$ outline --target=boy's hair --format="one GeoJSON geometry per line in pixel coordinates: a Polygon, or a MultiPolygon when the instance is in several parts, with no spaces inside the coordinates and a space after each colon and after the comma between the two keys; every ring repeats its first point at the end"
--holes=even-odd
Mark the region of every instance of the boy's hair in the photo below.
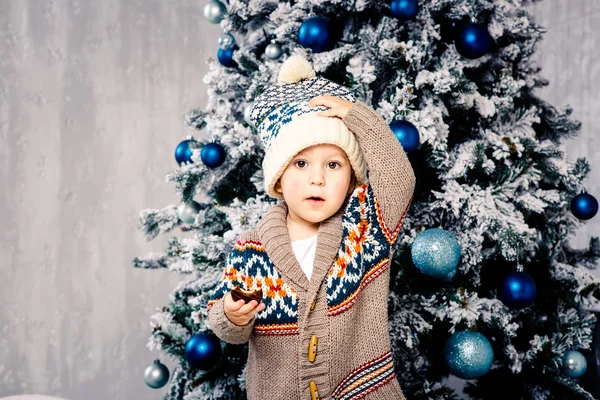
{"type": "Polygon", "coordinates": [[[265,156],[262,164],[263,168],[265,191],[273,198],[283,198],[282,194],[275,191],[275,185],[294,156],[305,148],[318,144],[332,144],[338,146],[345,152],[352,167],[357,186],[366,182],[366,163],[358,142],[354,135],[339,118],[316,117],[316,113],[328,109],[324,106],[308,107],[308,102],[314,97],[321,95],[333,95],[352,102],[356,101],[349,89],[321,77],[317,77],[311,65],[304,57],[292,56],[281,66],[277,84],[270,87],[256,99],[251,111],[251,118],[259,133],[265,149],[265,156]]]}

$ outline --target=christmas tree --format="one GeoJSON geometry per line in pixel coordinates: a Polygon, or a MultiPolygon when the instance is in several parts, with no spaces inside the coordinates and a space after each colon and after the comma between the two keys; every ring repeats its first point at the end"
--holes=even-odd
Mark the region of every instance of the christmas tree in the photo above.
{"type": "Polygon", "coordinates": [[[386,121],[406,151],[417,178],[413,201],[401,228],[390,265],[391,274],[388,313],[394,364],[402,390],[408,399],[491,398],[501,392],[506,399],[557,399],[594,398],[578,382],[587,369],[583,354],[591,347],[596,316],[589,312],[598,294],[598,280],[590,272],[600,255],[599,239],[593,236],[587,249],[572,249],[567,242],[578,227],[597,213],[598,202],[581,184],[591,169],[584,158],[569,163],[560,143],[578,134],[581,125],[570,118],[570,109],[561,112],[535,95],[535,89],[548,84],[531,58],[544,31],[525,10],[527,0],[418,0],[313,2],[229,1],[226,5],[216,0],[206,4],[205,19],[222,27],[218,58],[208,60],[211,70],[204,78],[210,96],[206,108],[189,111],[187,122],[192,129],[205,131],[209,140],[188,137],[175,147],[178,165],[167,177],[181,196],[181,204],[141,211],[141,227],[148,240],[179,227],[184,237],[172,237],[166,251],[133,260],[136,268],[165,268],[188,275],[172,293],[170,304],[152,316],[153,332],[147,347],[158,349],[179,362],[172,376],[160,362],[148,366],[146,382],[154,388],[170,383],[165,399],[245,399],[245,366],[248,347],[218,341],[207,324],[206,306],[226,267],[228,255],[240,234],[256,227],[259,219],[279,201],[265,194],[261,164],[264,155],[261,142],[249,117],[254,99],[275,82],[282,63],[293,54],[308,58],[318,74],[351,89],[355,97],[373,107],[386,121]],[[449,375],[467,380],[463,395],[447,384],[449,375]]]}

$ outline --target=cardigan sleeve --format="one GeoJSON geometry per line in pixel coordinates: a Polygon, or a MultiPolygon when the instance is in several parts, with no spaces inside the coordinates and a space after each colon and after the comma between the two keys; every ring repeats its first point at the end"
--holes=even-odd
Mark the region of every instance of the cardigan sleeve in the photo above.
{"type": "Polygon", "coordinates": [[[367,163],[369,185],[372,189],[383,229],[395,240],[404,218],[412,201],[416,180],[415,174],[408,158],[401,144],[382,117],[374,109],[362,102],[355,102],[342,121],[356,136],[367,163]]]}
{"type": "Polygon", "coordinates": [[[252,332],[256,316],[251,319],[249,323],[243,326],[239,326],[230,321],[225,314],[224,309],[224,297],[228,293],[235,287],[239,285],[242,289],[246,289],[246,261],[244,252],[238,249],[239,239],[238,241],[228,256],[226,266],[221,278],[214,291],[210,297],[207,306],[208,320],[208,324],[217,337],[224,341],[234,344],[241,344],[248,341],[252,332]]]}

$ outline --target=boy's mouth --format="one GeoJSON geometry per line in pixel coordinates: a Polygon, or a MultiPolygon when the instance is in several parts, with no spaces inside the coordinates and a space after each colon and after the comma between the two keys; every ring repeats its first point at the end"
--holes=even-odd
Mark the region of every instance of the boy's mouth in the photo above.
{"type": "Polygon", "coordinates": [[[324,203],[324,199],[323,199],[319,197],[310,197],[306,199],[310,203],[314,205],[318,205],[324,203]]]}

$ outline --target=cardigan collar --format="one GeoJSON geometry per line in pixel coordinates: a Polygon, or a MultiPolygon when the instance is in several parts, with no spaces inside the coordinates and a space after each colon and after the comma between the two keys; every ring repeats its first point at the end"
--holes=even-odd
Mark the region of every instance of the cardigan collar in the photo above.
{"type": "Polygon", "coordinates": [[[341,220],[348,201],[348,196],[345,202],[335,214],[320,223],[317,234],[317,244],[313,270],[310,282],[301,268],[293,252],[287,225],[288,206],[285,201],[278,204],[268,211],[256,226],[261,242],[274,265],[286,279],[285,280],[296,290],[316,293],[335,259],[341,245],[343,231],[341,220]]]}

